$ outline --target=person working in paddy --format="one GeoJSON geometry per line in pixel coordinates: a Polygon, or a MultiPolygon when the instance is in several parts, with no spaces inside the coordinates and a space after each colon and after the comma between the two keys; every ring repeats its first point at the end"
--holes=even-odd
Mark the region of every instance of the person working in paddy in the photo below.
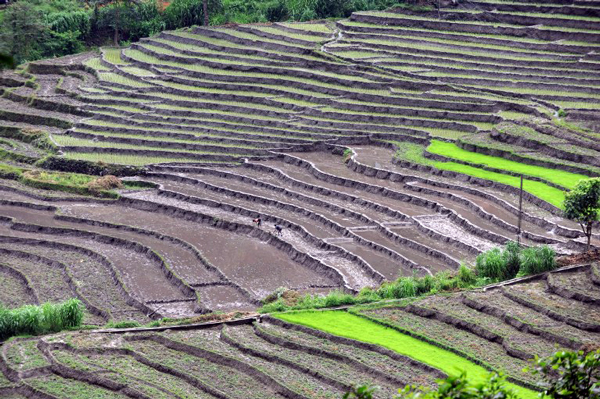
{"type": "Polygon", "coordinates": [[[276,231],[278,236],[281,236],[282,235],[283,227],[277,224],[275,224],[274,227],[276,231]]]}
{"type": "Polygon", "coordinates": [[[253,223],[256,223],[257,227],[260,228],[262,224],[262,221],[260,216],[257,216],[254,220],[253,218],[253,223]]]}

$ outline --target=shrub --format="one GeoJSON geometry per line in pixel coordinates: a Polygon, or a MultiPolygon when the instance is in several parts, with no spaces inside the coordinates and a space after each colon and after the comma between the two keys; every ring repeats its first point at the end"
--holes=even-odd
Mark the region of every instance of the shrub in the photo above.
{"type": "Polygon", "coordinates": [[[523,276],[540,273],[552,270],[556,268],[555,250],[547,246],[535,247],[528,248],[521,250],[518,244],[510,241],[502,252],[498,247],[479,255],[476,260],[476,270],[478,279],[482,281],[492,282],[505,280],[513,278],[519,275],[523,276]]]}
{"type": "Polygon", "coordinates": [[[401,278],[397,280],[395,284],[393,284],[394,288],[392,291],[393,293],[393,298],[402,298],[415,297],[416,295],[415,279],[411,277],[404,277],[406,278],[401,278]]]}
{"type": "MultiPolygon", "coordinates": [[[[173,0],[163,13],[163,18],[167,29],[176,29],[182,27],[186,27],[194,25],[203,25],[204,21],[203,2],[195,0],[173,0]]],[[[222,8],[222,4],[220,0],[208,0],[208,10],[209,16],[219,12],[222,8]]]]}
{"type": "Polygon", "coordinates": [[[343,161],[344,163],[348,163],[351,158],[353,153],[352,149],[348,148],[346,148],[343,153],[343,161]]]}
{"type": "Polygon", "coordinates": [[[506,246],[503,252],[503,256],[505,264],[505,268],[504,279],[512,279],[519,273],[521,261],[520,256],[521,250],[520,245],[513,241],[511,241],[506,244],[506,246]]]}
{"type": "Polygon", "coordinates": [[[556,269],[555,251],[551,248],[545,245],[544,246],[527,248],[522,251],[520,274],[523,275],[529,275],[541,273],[556,269]]]}
{"type": "Polygon", "coordinates": [[[475,284],[477,279],[475,274],[474,274],[473,270],[468,267],[462,262],[458,271],[458,276],[457,276],[460,286],[464,288],[471,286],[475,284]]]}
{"type": "Polygon", "coordinates": [[[64,327],[72,328],[81,325],[84,316],[81,303],[79,300],[71,299],[62,304],[58,309],[58,311],[61,320],[64,327]]]}
{"type": "Polygon", "coordinates": [[[343,395],[343,399],[373,399],[374,395],[380,388],[376,386],[365,385],[360,386],[353,386],[352,389],[347,392],[343,395]]]}
{"type": "Polygon", "coordinates": [[[81,326],[84,314],[82,303],[76,299],[71,299],[63,303],[56,304],[46,303],[39,306],[31,305],[27,305],[14,309],[8,309],[0,307],[0,341],[16,335],[36,335],[51,332],[57,332],[62,330],[81,326]]]}
{"type": "Polygon", "coordinates": [[[415,286],[417,295],[422,295],[428,293],[432,291],[434,287],[435,281],[433,277],[429,275],[424,276],[426,277],[416,279],[415,286]]]}
{"type": "Polygon", "coordinates": [[[600,349],[595,350],[574,352],[560,351],[547,358],[541,359],[536,356],[532,361],[532,365],[527,369],[534,374],[541,374],[542,380],[539,385],[543,390],[543,394],[553,398],[576,399],[600,399],[600,349]]]}
{"type": "Polygon", "coordinates": [[[277,22],[285,20],[289,17],[289,13],[288,9],[284,0],[279,0],[278,2],[273,4],[269,5],[265,11],[265,16],[268,21],[273,22],[277,22]]]}
{"type": "Polygon", "coordinates": [[[438,380],[438,387],[435,389],[411,386],[408,386],[401,390],[397,399],[447,399],[451,398],[480,399],[514,399],[519,398],[512,389],[506,387],[505,376],[494,372],[489,374],[486,381],[479,383],[472,383],[468,380],[465,372],[463,372],[457,376],[450,376],[445,379],[438,380]]]}
{"type": "Polygon", "coordinates": [[[499,280],[503,278],[505,274],[506,266],[505,258],[498,247],[477,256],[476,261],[476,270],[479,277],[487,277],[493,280],[499,280]]]}

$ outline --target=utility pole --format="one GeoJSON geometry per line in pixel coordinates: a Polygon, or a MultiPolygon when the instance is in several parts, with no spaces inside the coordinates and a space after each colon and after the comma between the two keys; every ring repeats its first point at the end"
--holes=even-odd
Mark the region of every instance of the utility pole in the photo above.
{"type": "Polygon", "coordinates": [[[518,246],[520,247],[521,232],[522,212],[523,189],[523,175],[521,175],[520,184],[519,208],[518,221],[517,242],[518,246]]]}
{"type": "Polygon", "coordinates": [[[204,26],[208,27],[209,25],[208,5],[208,0],[203,0],[203,6],[204,22],[204,26]]]}

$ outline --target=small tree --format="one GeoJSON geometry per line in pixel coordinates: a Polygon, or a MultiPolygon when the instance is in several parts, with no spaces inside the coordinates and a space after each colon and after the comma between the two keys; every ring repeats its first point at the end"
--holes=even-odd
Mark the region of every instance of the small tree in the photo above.
{"type": "Polygon", "coordinates": [[[580,181],[572,191],[566,193],[564,204],[564,214],[566,218],[573,220],[579,223],[583,232],[587,238],[587,250],[589,250],[593,226],[593,223],[598,220],[600,207],[600,178],[593,178],[580,181]]]}

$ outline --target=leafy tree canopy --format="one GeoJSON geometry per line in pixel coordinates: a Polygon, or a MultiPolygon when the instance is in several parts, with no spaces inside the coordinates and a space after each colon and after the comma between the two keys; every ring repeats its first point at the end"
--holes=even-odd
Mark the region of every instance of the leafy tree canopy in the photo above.
{"type": "Polygon", "coordinates": [[[593,178],[580,181],[575,188],[565,195],[564,208],[564,214],[566,218],[578,222],[587,238],[588,250],[592,233],[593,222],[598,221],[600,214],[600,178],[593,178]]]}

